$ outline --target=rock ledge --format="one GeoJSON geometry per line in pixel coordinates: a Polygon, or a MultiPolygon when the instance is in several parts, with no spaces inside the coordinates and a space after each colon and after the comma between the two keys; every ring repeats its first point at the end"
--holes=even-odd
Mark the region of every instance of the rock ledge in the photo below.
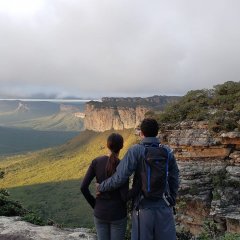
{"type": "Polygon", "coordinates": [[[20,217],[8,217],[0,216],[0,240],[95,240],[96,238],[94,234],[90,233],[88,229],[81,228],[71,229],[61,229],[54,226],[38,226],[22,221],[20,217]]]}

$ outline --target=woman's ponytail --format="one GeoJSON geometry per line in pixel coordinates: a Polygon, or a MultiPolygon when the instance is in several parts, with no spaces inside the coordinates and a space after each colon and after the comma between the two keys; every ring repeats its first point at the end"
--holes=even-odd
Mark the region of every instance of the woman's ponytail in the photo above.
{"type": "Polygon", "coordinates": [[[123,138],[120,134],[114,133],[113,133],[108,137],[107,142],[107,146],[111,152],[110,156],[109,157],[106,167],[106,173],[107,177],[109,177],[113,175],[116,170],[117,164],[118,166],[119,160],[118,155],[123,146],[123,138]]]}

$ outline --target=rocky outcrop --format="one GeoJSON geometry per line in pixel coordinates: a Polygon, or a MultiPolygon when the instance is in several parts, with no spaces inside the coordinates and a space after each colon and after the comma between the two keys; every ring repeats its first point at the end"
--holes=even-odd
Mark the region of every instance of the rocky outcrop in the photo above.
{"type": "Polygon", "coordinates": [[[22,221],[21,221],[20,217],[0,217],[0,239],[3,240],[60,240],[95,240],[96,236],[90,233],[89,230],[81,228],[71,229],[62,229],[52,226],[38,226],[22,221]]]}
{"type": "Polygon", "coordinates": [[[149,108],[139,106],[135,107],[120,107],[122,106],[116,107],[118,106],[112,107],[100,107],[90,103],[87,103],[85,109],[85,114],[84,125],[86,129],[101,132],[112,129],[117,130],[128,129],[136,127],[142,120],[144,117],[146,112],[149,111],[149,108]]]}
{"type": "Polygon", "coordinates": [[[232,132],[221,134],[214,134],[209,131],[207,126],[207,122],[185,122],[174,126],[168,127],[169,130],[165,130],[160,136],[174,151],[179,164],[181,182],[177,207],[177,212],[176,219],[179,225],[192,233],[196,235],[202,231],[202,227],[207,220],[213,220],[220,231],[236,232],[240,233],[240,132],[232,132]]]}

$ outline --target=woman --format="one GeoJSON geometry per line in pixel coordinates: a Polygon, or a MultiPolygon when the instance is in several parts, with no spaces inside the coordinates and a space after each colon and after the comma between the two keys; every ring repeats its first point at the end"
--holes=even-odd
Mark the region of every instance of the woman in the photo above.
{"type": "Polygon", "coordinates": [[[126,228],[127,222],[127,217],[126,196],[128,192],[128,181],[125,185],[118,189],[110,192],[101,193],[100,195],[95,198],[89,191],[89,186],[92,180],[96,177],[96,182],[100,183],[114,174],[116,168],[120,161],[118,157],[119,153],[123,146],[123,138],[120,134],[112,133],[107,140],[107,146],[110,151],[110,156],[100,156],[93,160],[84,178],[81,186],[81,190],[84,196],[88,202],[94,210],[94,221],[96,228],[97,232],[98,240],[123,240],[125,235],[126,228]]]}

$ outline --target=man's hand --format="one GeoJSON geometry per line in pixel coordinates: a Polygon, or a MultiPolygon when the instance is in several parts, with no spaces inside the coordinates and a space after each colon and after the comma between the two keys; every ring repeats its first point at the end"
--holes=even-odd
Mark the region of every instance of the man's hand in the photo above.
{"type": "Polygon", "coordinates": [[[98,189],[98,188],[100,184],[99,183],[95,183],[96,191],[96,197],[98,197],[101,193],[98,189]]]}

